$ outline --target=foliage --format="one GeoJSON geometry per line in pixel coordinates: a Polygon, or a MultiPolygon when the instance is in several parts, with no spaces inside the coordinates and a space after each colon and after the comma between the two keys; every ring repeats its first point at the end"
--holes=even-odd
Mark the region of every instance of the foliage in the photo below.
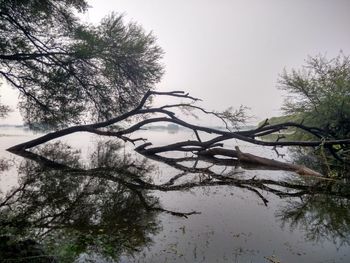
{"type": "Polygon", "coordinates": [[[53,0],[23,1],[2,0],[0,10],[0,74],[9,84],[20,92],[20,109],[26,123],[32,126],[44,124],[49,127],[62,127],[74,123],[80,123],[88,120],[99,121],[108,119],[115,115],[126,111],[137,104],[144,93],[160,80],[163,72],[162,65],[158,62],[162,55],[162,50],[155,44],[155,37],[147,33],[138,25],[134,23],[125,24],[121,15],[113,13],[102,20],[98,26],[82,24],[74,13],[86,11],[87,3],[83,0],[71,0],[57,1],[53,0]]]}
{"type": "MultiPolygon", "coordinates": [[[[287,91],[288,95],[283,105],[283,109],[286,114],[295,121],[303,124],[320,128],[326,132],[324,138],[350,138],[350,58],[341,53],[336,57],[330,60],[323,56],[309,57],[306,62],[306,65],[300,70],[293,70],[288,74],[285,70],[280,79],[281,89],[287,91]]],[[[334,159],[329,165],[326,159],[325,149],[334,155],[335,153],[346,162],[350,160],[350,150],[348,146],[342,145],[327,148],[321,147],[318,148],[319,155],[323,157],[324,161],[328,167],[334,165],[339,166],[338,162],[334,159]]],[[[308,135],[303,132],[297,132],[292,136],[296,139],[316,139],[312,136],[308,135]]]]}
{"type": "Polygon", "coordinates": [[[287,115],[294,115],[303,120],[303,123],[312,126],[316,126],[325,130],[334,137],[343,138],[348,138],[350,135],[350,58],[342,53],[334,59],[328,59],[322,56],[310,57],[307,59],[306,64],[301,70],[293,70],[289,73],[284,71],[280,79],[281,89],[287,91],[288,95],[282,108],[287,115]]]}

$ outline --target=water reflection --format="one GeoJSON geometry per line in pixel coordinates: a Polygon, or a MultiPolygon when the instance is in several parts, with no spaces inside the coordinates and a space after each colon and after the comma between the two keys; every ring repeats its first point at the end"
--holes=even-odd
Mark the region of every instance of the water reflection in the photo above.
{"type": "MultiPolygon", "coordinates": [[[[346,185],[340,182],[307,178],[275,180],[257,177],[247,178],[245,171],[252,169],[264,169],[256,166],[240,166],[240,164],[217,159],[200,159],[193,157],[172,158],[158,155],[144,156],[148,158],[137,158],[126,153],[121,145],[110,141],[97,144],[96,149],[87,158],[83,158],[81,153],[61,143],[50,144],[31,152],[20,152],[24,160],[18,165],[19,185],[0,199],[0,259],[9,259],[13,261],[32,262],[71,262],[77,259],[101,259],[118,261],[121,255],[132,255],[136,252],[152,245],[151,236],[157,234],[162,229],[161,222],[157,219],[160,212],[185,217],[201,211],[172,211],[161,206],[160,201],[153,192],[186,191],[200,187],[227,186],[240,188],[249,191],[265,205],[269,205],[269,193],[284,199],[275,215],[285,227],[302,229],[307,239],[316,242],[329,240],[339,245],[350,245],[350,216],[349,207],[350,191],[346,185]],[[163,182],[157,184],[154,179],[154,172],[156,165],[154,161],[159,162],[178,171],[163,182]]],[[[3,164],[5,170],[9,167],[3,164]]]]}
{"type": "MultiPolygon", "coordinates": [[[[338,247],[345,245],[350,246],[350,199],[337,196],[333,196],[325,194],[312,194],[299,199],[289,200],[277,211],[276,216],[281,220],[283,227],[287,226],[291,230],[298,228],[304,232],[306,240],[316,242],[320,242],[329,241],[333,243],[338,247]]],[[[342,191],[345,189],[340,189],[336,184],[328,186],[331,188],[339,188],[331,191],[342,191]]]]}
{"type": "Polygon", "coordinates": [[[117,259],[121,253],[132,253],[145,246],[149,245],[151,241],[149,235],[154,234],[160,229],[156,218],[157,210],[147,209],[146,203],[156,207],[158,200],[150,195],[145,191],[136,190],[128,186],[128,181],[136,181],[141,178],[149,171],[150,167],[144,162],[136,162],[125,155],[119,155],[119,145],[108,143],[98,146],[96,151],[91,155],[88,163],[83,163],[78,152],[60,144],[49,145],[39,151],[40,155],[27,153],[27,159],[20,164],[18,171],[20,182],[18,187],[1,200],[1,214],[0,218],[2,241],[7,241],[8,245],[1,250],[2,259],[19,257],[25,262],[34,256],[45,258],[50,262],[51,258],[44,255],[55,255],[59,262],[71,262],[80,255],[84,253],[117,259]],[[19,247],[29,252],[22,255],[13,253],[19,247]],[[30,243],[38,247],[37,254],[32,256],[30,243]]]}
{"type": "MultiPolygon", "coordinates": [[[[177,159],[160,156],[148,156],[155,160],[162,162],[184,172],[172,178],[169,183],[189,173],[201,175],[201,183],[198,185],[230,185],[249,190],[262,200],[265,205],[268,205],[268,199],[261,193],[268,192],[278,196],[283,199],[275,214],[276,218],[279,219],[283,227],[287,227],[292,231],[298,228],[305,234],[305,239],[315,243],[329,241],[340,247],[344,245],[350,246],[350,189],[348,181],[344,180],[343,181],[328,179],[321,180],[308,177],[289,177],[282,180],[260,179],[253,178],[249,179],[245,179],[242,175],[242,171],[238,172],[234,169],[229,169],[221,170],[219,174],[217,167],[210,165],[198,168],[200,160],[196,157],[194,159],[190,157],[177,159]]],[[[208,162],[227,167],[232,166],[236,168],[241,164],[237,163],[228,162],[224,159],[204,159],[208,162]]],[[[255,169],[266,169],[266,167],[259,167],[245,164],[242,168],[246,170],[255,169]]],[[[188,185],[196,186],[196,183],[190,182],[188,185]]]]}

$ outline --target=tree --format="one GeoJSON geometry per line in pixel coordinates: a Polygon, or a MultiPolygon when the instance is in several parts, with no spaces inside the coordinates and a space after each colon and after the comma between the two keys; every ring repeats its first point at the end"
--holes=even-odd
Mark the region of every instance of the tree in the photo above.
{"type": "MultiPolygon", "coordinates": [[[[321,128],[326,132],[320,138],[350,138],[350,58],[342,53],[336,57],[330,60],[323,56],[309,57],[306,62],[306,65],[300,70],[293,70],[289,73],[284,71],[280,79],[281,89],[288,92],[288,96],[284,103],[283,108],[284,112],[292,119],[310,126],[315,126],[321,128]]],[[[343,162],[349,162],[350,158],[350,148],[345,145],[334,147],[325,147],[337,159],[343,162]]],[[[303,132],[296,132],[293,137],[297,139],[303,138],[310,139],[310,135],[303,132]]],[[[319,155],[325,155],[322,147],[319,155]]],[[[331,163],[338,165],[334,160],[331,163]]],[[[325,156],[321,157],[325,160],[325,156]]]]}
{"type": "Polygon", "coordinates": [[[307,59],[306,64],[301,70],[293,70],[289,73],[284,71],[280,79],[281,89],[287,91],[288,95],[282,108],[286,114],[291,115],[303,121],[308,125],[316,126],[327,131],[330,135],[345,138],[350,136],[350,58],[342,53],[334,59],[328,59],[322,56],[310,57],[307,59]]]}
{"type": "Polygon", "coordinates": [[[156,44],[153,35],[145,32],[141,27],[134,23],[125,24],[121,15],[113,13],[101,21],[98,26],[82,24],[73,12],[83,12],[88,8],[85,0],[68,0],[58,1],[52,0],[22,1],[2,0],[0,10],[0,74],[9,84],[20,92],[20,110],[26,123],[33,127],[44,125],[50,128],[64,127],[90,120],[99,121],[108,119],[112,116],[125,112],[138,104],[144,93],[160,80],[163,72],[162,66],[159,61],[162,56],[163,52],[156,44]]]}

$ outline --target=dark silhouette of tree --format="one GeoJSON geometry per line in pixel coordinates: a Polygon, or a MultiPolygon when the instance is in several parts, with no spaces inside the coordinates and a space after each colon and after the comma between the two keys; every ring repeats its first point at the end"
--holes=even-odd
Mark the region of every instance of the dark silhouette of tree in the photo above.
{"type": "Polygon", "coordinates": [[[134,23],[124,24],[122,16],[114,13],[103,19],[100,24],[96,26],[82,24],[74,13],[86,11],[87,3],[83,0],[64,1],[44,0],[34,1],[2,0],[0,8],[0,74],[3,80],[19,91],[20,95],[20,110],[26,123],[33,127],[39,128],[48,127],[63,127],[73,124],[81,123],[88,120],[101,121],[126,111],[137,105],[146,91],[152,88],[160,79],[164,70],[159,62],[163,51],[156,45],[154,37],[149,33],[145,33],[141,27],[134,23]]]}

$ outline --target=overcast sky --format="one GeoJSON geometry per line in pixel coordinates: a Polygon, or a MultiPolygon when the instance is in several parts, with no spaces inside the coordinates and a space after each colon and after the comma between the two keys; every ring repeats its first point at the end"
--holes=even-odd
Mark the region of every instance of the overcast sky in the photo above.
{"type": "MultiPolygon", "coordinates": [[[[283,92],[277,89],[278,76],[283,69],[300,68],[308,55],[326,54],[330,58],[336,56],[341,49],[346,54],[350,54],[350,0],[207,0],[93,0],[89,1],[91,8],[82,18],[92,23],[98,23],[102,17],[113,11],[125,14],[125,21],[133,21],[138,23],[157,37],[159,46],[165,51],[163,62],[166,72],[160,84],[156,87],[160,90],[185,90],[198,97],[202,97],[207,108],[221,110],[230,106],[237,107],[242,104],[251,108],[251,113],[257,117],[257,121],[267,117],[281,115],[279,109],[283,100],[283,92]]],[[[2,101],[14,104],[16,94],[9,95],[8,90],[3,88],[2,101]]],[[[7,122],[18,121],[18,117],[13,116],[7,122]]]]}

